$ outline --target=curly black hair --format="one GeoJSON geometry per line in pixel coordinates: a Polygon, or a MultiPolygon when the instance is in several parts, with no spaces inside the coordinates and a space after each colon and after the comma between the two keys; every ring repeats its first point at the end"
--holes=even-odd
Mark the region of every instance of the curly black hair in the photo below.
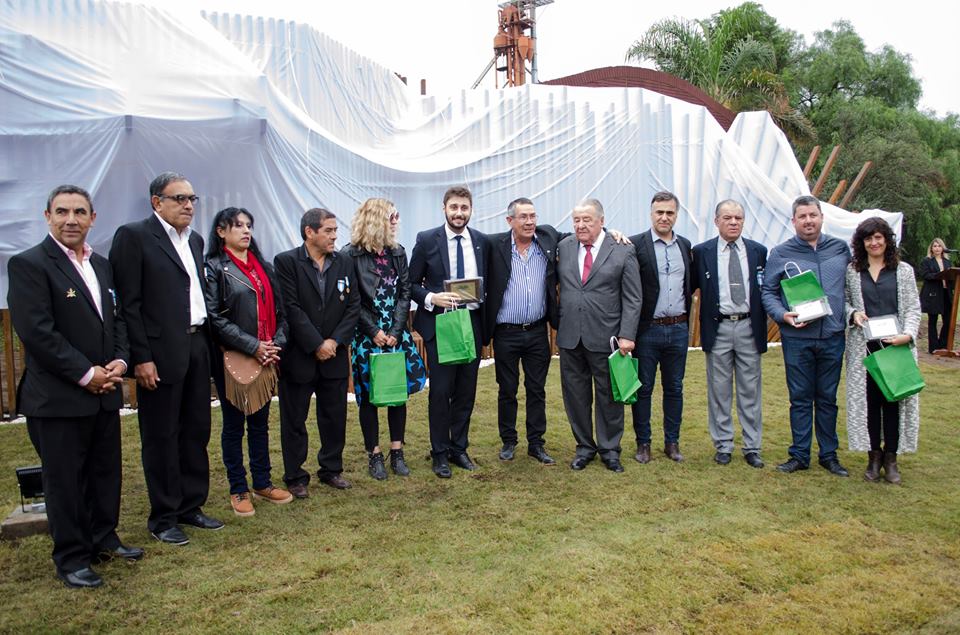
{"type": "Polygon", "coordinates": [[[859,224],[856,229],[851,240],[852,260],[855,270],[859,272],[868,269],[868,258],[864,244],[865,240],[878,232],[884,236],[886,243],[884,255],[884,268],[895,271],[899,263],[899,251],[893,230],[885,220],[879,217],[870,217],[859,224]]]}

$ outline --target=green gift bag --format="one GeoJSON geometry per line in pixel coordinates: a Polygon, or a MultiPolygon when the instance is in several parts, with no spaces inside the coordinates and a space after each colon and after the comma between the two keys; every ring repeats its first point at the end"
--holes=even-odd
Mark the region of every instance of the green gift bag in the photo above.
{"type": "Polygon", "coordinates": [[[436,338],[439,363],[451,365],[469,363],[476,359],[477,354],[470,312],[468,309],[458,309],[451,311],[445,312],[436,316],[436,338]]]}
{"type": "Polygon", "coordinates": [[[405,404],[408,398],[407,387],[406,361],[404,353],[399,351],[387,353],[372,353],[370,357],[370,403],[375,406],[396,406],[405,404]]]}
{"type": "Polygon", "coordinates": [[[807,322],[831,314],[831,308],[817,276],[811,270],[801,271],[796,263],[790,261],[785,264],[784,273],[789,277],[781,278],[780,285],[788,306],[792,312],[798,313],[797,322],[807,322]],[[791,265],[796,268],[797,274],[791,277],[787,268],[791,265]]]}
{"type": "Polygon", "coordinates": [[[608,358],[608,365],[610,374],[611,386],[614,402],[629,404],[635,403],[637,399],[637,393],[641,386],[638,376],[638,360],[630,355],[621,355],[615,344],[617,338],[611,338],[611,346],[614,350],[608,358]]]}
{"type": "Polygon", "coordinates": [[[909,346],[888,346],[869,355],[862,360],[864,365],[888,402],[896,402],[918,393],[926,386],[909,346]]]}

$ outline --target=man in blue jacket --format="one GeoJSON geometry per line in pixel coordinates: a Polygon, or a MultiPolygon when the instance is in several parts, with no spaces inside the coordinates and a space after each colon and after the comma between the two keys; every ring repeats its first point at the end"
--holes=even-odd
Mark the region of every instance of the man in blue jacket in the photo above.
{"type": "Polygon", "coordinates": [[[848,472],[838,461],[836,452],[839,444],[836,429],[837,408],[836,397],[845,347],[844,300],[844,282],[845,270],[851,258],[847,243],[822,233],[823,216],[819,200],[812,196],[800,196],[792,204],[792,220],[796,236],[773,248],[768,257],[761,296],[765,310],[780,328],[787,383],[790,399],[790,415],[792,438],[788,461],[778,466],[779,471],[789,473],[808,469],[812,442],[811,427],[815,430],[819,448],[819,464],[834,475],[848,477],[848,472]],[[828,300],[830,314],[807,322],[797,322],[797,313],[787,306],[780,283],[787,275],[784,268],[793,262],[800,271],[811,270],[819,281],[828,300]]]}

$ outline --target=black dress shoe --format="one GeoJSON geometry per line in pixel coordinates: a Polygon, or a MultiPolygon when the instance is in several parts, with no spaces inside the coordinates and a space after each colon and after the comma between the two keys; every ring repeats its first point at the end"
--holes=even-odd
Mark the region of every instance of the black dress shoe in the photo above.
{"type": "Polygon", "coordinates": [[[529,448],[528,449],[528,455],[534,458],[542,464],[548,466],[556,465],[556,462],[545,450],[543,446],[534,446],[529,448]]]}
{"type": "Polygon", "coordinates": [[[129,547],[121,544],[112,549],[103,549],[93,556],[93,561],[96,565],[116,558],[121,559],[125,559],[129,561],[137,561],[143,558],[144,552],[143,548],[133,547],[129,547]]]}
{"type": "Polygon", "coordinates": [[[765,464],[762,460],[758,452],[749,452],[744,455],[744,459],[747,464],[754,468],[763,468],[765,464]]]}
{"type": "Polygon", "coordinates": [[[836,458],[832,458],[824,461],[819,462],[822,467],[835,475],[841,477],[848,477],[849,475],[848,471],[844,468],[836,458]]]}
{"type": "Polygon", "coordinates": [[[152,536],[159,541],[164,543],[178,546],[182,546],[189,543],[189,539],[185,533],[177,526],[174,526],[159,532],[151,532],[152,536]]]}
{"type": "Polygon", "coordinates": [[[221,530],[224,526],[223,522],[207,515],[200,511],[197,511],[178,518],[179,523],[184,524],[201,529],[212,530],[221,530]]]}
{"type": "Polygon", "coordinates": [[[589,458],[581,456],[576,456],[573,460],[570,465],[571,469],[578,471],[584,470],[593,458],[589,458]]]}
{"type": "Polygon", "coordinates": [[[452,474],[447,459],[441,456],[442,457],[433,457],[432,462],[432,469],[436,476],[440,478],[451,478],[452,474]]]}
{"type": "Polygon", "coordinates": [[[609,470],[616,473],[621,473],[625,471],[619,459],[604,459],[603,462],[604,466],[609,470]]]}
{"type": "Polygon", "coordinates": [[[331,474],[327,473],[323,474],[318,473],[318,477],[321,482],[336,489],[344,490],[352,487],[352,484],[340,474],[331,474]]]}
{"type": "Polygon", "coordinates": [[[717,464],[722,465],[728,465],[731,461],[731,453],[721,452],[717,452],[715,455],[714,460],[717,464]]]}
{"type": "Polygon", "coordinates": [[[642,464],[648,464],[651,460],[651,449],[649,443],[645,443],[641,444],[638,444],[638,449],[635,455],[635,460],[642,464]]]}
{"type": "Polygon", "coordinates": [[[451,453],[448,457],[449,462],[463,469],[470,471],[476,470],[476,467],[465,451],[461,453],[451,453]]]}
{"type": "Polygon", "coordinates": [[[685,459],[679,450],[679,443],[665,443],[664,449],[664,453],[667,457],[676,462],[681,462],[685,459]]]}
{"type": "Polygon", "coordinates": [[[499,453],[499,459],[502,461],[510,461],[514,459],[516,444],[514,443],[504,443],[499,453]]]}
{"type": "Polygon", "coordinates": [[[777,466],[777,470],[784,473],[792,473],[798,471],[807,470],[808,466],[803,464],[795,458],[791,458],[787,461],[777,466]]]}
{"type": "Polygon", "coordinates": [[[58,572],[57,576],[67,587],[74,588],[95,588],[103,585],[103,579],[91,568],[87,567],[73,572],[58,572]]]}
{"type": "Polygon", "coordinates": [[[307,483],[296,483],[288,485],[288,491],[297,499],[305,499],[309,497],[309,492],[307,483]]]}

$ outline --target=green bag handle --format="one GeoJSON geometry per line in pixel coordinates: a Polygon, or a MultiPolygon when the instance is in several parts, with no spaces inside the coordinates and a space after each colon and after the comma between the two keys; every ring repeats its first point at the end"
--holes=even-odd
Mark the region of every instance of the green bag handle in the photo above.
{"type": "Polygon", "coordinates": [[[788,267],[791,264],[797,271],[797,275],[801,275],[803,272],[795,261],[787,261],[784,265],[783,270],[785,275],[789,278],[796,277],[789,274],[788,267]]]}

